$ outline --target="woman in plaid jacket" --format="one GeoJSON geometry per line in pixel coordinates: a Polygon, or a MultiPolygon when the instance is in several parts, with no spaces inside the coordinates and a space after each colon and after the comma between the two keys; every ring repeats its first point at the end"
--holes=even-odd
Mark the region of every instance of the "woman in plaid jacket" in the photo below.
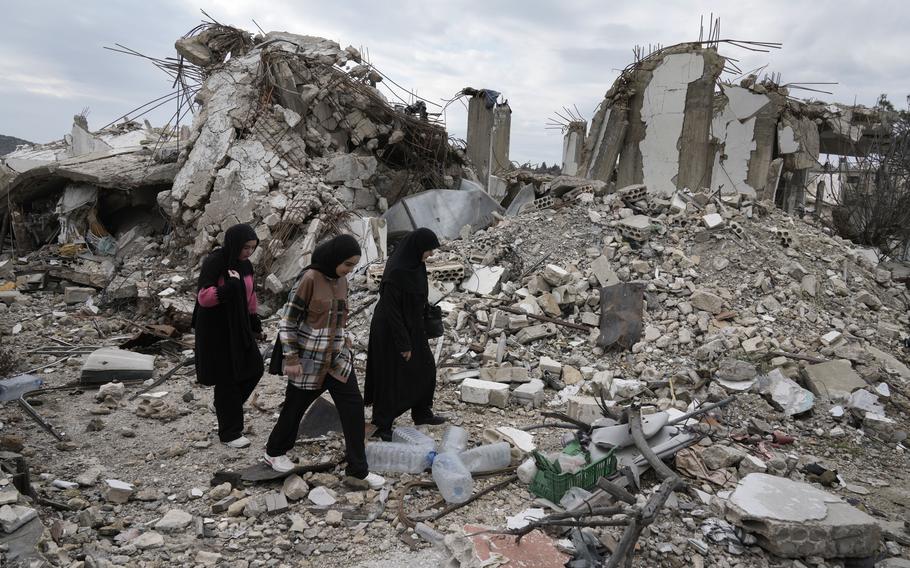
{"type": "Polygon", "coordinates": [[[330,393],[341,418],[346,448],[346,484],[358,488],[379,488],[385,483],[383,478],[368,471],[365,453],[364,426],[364,403],[355,377],[350,341],[346,339],[344,330],[348,315],[347,296],[347,276],[359,262],[361,251],[356,239],[349,235],[341,235],[321,244],[314,250],[311,263],[303,272],[283,309],[279,330],[281,350],[273,357],[271,371],[281,372],[279,359],[283,359],[283,372],[288,378],[284,405],[267,443],[264,459],[277,472],[291,471],[296,465],[285,455],[295,444],[300,422],[308,406],[327,389],[330,393]]]}

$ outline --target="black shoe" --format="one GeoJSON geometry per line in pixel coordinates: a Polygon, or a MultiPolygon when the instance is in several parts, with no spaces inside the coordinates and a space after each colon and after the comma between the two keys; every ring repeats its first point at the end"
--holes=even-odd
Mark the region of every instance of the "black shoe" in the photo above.
{"type": "Polygon", "coordinates": [[[414,419],[415,425],[439,425],[444,423],[448,420],[446,418],[439,415],[431,415],[427,417],[419,419],[414,419]]]}
{"type": "Polygon", "coordinates": [[[377,429],[372,435],[372,437],[380,438],[382,441],[391,442],[392,440],[392,433],[391,429],[377,429]]]}

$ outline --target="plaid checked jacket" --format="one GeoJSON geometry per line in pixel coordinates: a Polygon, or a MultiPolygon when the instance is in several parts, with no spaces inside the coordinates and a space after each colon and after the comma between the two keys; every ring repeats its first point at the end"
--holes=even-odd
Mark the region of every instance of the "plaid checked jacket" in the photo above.
{"type": "Polygon", "coordinates": [[[342,382],[346,382],[353,368],[352,352],[345,342],[345,327],[348,315],[347,296],[347,280],[343,278],[331,279],[313,269],[306,271],[290,294],[288,300],[283,309],[278,334],[282,343],[285,366],[298,364],[302,366],[303,372],[301,376],[289,380],[295,387],[307,390],[321,389],[327,373],[342,382]]]}

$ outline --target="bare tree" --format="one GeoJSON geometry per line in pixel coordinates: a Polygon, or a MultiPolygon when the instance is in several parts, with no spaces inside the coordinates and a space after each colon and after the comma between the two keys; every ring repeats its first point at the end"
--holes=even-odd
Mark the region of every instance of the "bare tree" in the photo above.
{"type": "Polygon", "coordinates": [[[848,170],[846,182],[841,184],[841,191],[835,198],[831,221],[834,229],[842,236],[862,245],[875,247],[883,258],[892,258],[904,255],[910,248],[910,114],[906,111],[894,112],[893,107],[884,95],[879,100],[879,108],[895,118],[889,129],[876,140],[869,153],[848,170]]]}

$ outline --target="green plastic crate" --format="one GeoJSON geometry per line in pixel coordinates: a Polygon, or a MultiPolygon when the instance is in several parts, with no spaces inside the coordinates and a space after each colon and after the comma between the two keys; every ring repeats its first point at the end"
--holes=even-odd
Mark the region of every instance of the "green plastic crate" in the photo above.
{"type": "Polygon", "coordinates": [[[554,467],[548,459],[537,451],[531,452],[538,467],[538,472],[531,484],[529,489],[535,495],[557,503],[570,488],[577,487],[587,490],[592,489],[600,477],[608,476],[616,471],[617,460],[612,450],[599,461],[589,464],[576,473],[563,473],[558,470],[558,465],[554,467]]]}

